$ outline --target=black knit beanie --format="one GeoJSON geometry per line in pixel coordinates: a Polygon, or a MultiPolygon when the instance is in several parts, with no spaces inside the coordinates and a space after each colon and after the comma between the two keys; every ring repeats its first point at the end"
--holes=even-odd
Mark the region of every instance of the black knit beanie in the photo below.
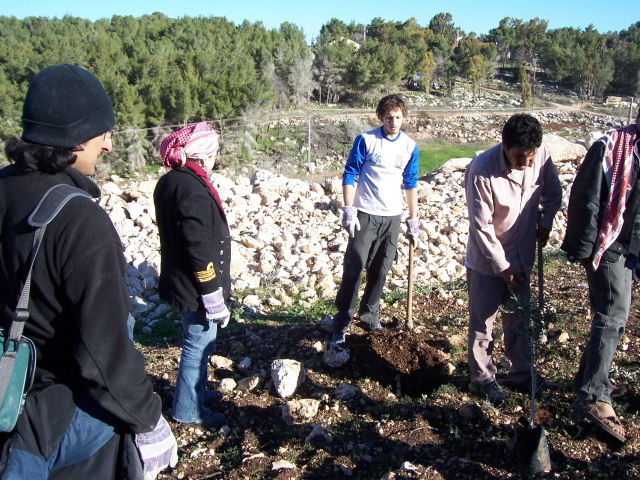
{"type": "Polygon", "coordinates": [[[22,119],[23,129],[22,140],[37,144],[72,148],[112,129],[115,124],[113,107],[99,79],[86,69],[70,64],[61,64],[45,68],[32,79],[24,102],[22,119]]]}

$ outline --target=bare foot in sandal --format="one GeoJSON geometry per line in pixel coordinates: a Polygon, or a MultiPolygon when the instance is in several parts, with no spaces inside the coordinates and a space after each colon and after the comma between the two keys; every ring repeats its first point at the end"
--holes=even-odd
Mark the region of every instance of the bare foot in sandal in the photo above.
{"type": "Polygon", "coordinates": [[[612,406],[608,403],[601,401],[596,401],[576,400],[573,406],[576,416],[591,423],[618,441],[623,443],[626,442],[626,432],[612,406]]]}

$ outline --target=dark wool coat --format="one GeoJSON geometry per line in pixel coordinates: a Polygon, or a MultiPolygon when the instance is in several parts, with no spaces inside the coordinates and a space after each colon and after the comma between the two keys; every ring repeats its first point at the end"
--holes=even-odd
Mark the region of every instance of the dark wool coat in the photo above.
{"type": "Polygon", "coordinates": [[[230,261],[231,241],[226,216],[206,184],[200,177],[188,168],[176,168],[167,173],[158,181],[154,193],[154,200],[161,247],[161,270],[159,288],[161,298],[182,311],[196,311],[203,308],[200,296],[214,291],[222,286],[225,300],[229,298],[231,285],[230,276],[230,261]]]}
{"type": "MultiPolygon", "coordinates": [[[[37,368],[34,386],[24,409],[34,415],[22,413],[16,431],[23,436],[35,435],[24,448],[40,449],[34,453],[47,454],[45,450],[57,445],[78,404],[91,415],[111,425],[120,433],[136,433],[152,431],[161,415],[161,403],[146,375],[144,360],[128,336],[127,321],[130,303],[126,288],[125,265],[120,239],[105,211],[91,199],[77,196],[71,200],[47,227],[32,273],[29,318],[22,333],[33,341],[37,350],[37,368]],[[31,429],[31,433],[24,433],[22,429],[31,429]]],[[[26,172],[16,164],[0,169],[0,239],[1,245],[0,268],[0,321],[3,327],[7,325],[17,301],[25,277],[35,229],[27,225],[27,218],[47,189],[56,184],[63,183],[78,187],[97,197],[100,190],[91,180],[72,168],[53,174],[26,172]]]]}

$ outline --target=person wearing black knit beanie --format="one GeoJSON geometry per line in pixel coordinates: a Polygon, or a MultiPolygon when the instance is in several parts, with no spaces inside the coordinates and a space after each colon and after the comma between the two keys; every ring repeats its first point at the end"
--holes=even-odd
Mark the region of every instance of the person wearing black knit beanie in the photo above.
{"type": "Polygon", "coordinates": [[[86,141],[111,130],[116,123],[112,104],[100,80],[88,70],[72,64],[61,64],[48,67],[36,75],[31,82],[24,102],[22,119],[23,127],[22,140],[32,143],[57,147],[76,147],[86,141]]]}
{"type": "MultiPolygon", "coordinates": [[[[22,411],[12,432],[0,434],[0,479],[49,478],[81,479],[155,478],[160,471],[177,463],[177,443],[168,423],[162,415],[162,403],[145,371],[144,359],[132,341],[130,306],[125,277],[126,268],[120,239],[106,212],[88,195],[78,195],[70,200],[48,224],[31,271],[28,316],[22,333],[34,343],[37,357],[33,385],[26,395],[22,411]]],[[[0,285],[0,327],[6,330],[12,323],[33,246],[35,230],[27,220],[47,191],[60,185],[71,185],[95,198],[100,196],[100,188],[86,175],[93,175],[100,154],[112,150],[111,131],[116,123],[113,106],[101,82],[93,73],[76,65],[63,64],[46,67],[32,79],[24,101],[21,138],[9,138],[4,149],[12,164],[0,169],[0,285]]]]}

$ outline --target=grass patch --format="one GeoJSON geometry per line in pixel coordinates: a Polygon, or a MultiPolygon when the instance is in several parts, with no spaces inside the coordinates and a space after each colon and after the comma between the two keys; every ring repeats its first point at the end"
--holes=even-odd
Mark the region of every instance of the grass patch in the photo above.
{"type": "Polygon", "coordinates": [[[163,165],[160,163],[154,163],[152,164],[146,165],[143,170],[144,173],[149,174],[157,174],[160,169],[163,165]]]}
{"type": "Polygon", "coordinates": [[[424,175],[437,169],[447,161],[453,158],[472,158],[478,150],[485,150],[493,144],[466,143],[466,144],[430,142],[420,146],[420,175],[424,175]]]}

